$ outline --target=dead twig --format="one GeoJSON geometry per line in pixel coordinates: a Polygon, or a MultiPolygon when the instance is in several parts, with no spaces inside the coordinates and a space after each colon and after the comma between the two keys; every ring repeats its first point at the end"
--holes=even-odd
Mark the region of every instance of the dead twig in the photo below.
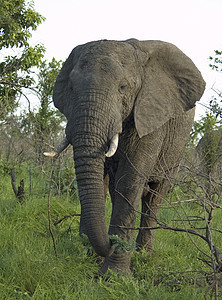
{"type": "Polygon", "coordinates": [[[51,186],[53,174],[54,170],[53,165],[51,169],[50,183],[48,195],[48,204],[47,202],[48,206],[48,226],[50,234],[52,239],[54,251],[55,252],[55,256],[58,257],[56,245],[55,239],[51,224],[51,208],[50,204],[51,194],[51,186]]]}
{"type": "Polygon", "coordinates": [[[207,238],[203,235],[196,231],[192,229],[187,229],[174,227],[165,225],[153,227],[130,227],[118,225],[110,225],[110,226],[119,228],[129,230],[151,230],[162,229],[175,231],[189,233],[197,236],[207,241],[207,238]]]}
{"type": "Polygon", "coordinates": [[[17,189],[16,186],[16,181],[15,174],[15,170],[13,167],[11,170],[11,182],[13,191],[15,195],[18,199],[20,203],[24,203],[24,198],[25,194],[24,187],[24,179],[20,180],[20,184],[17,189]]]}
{"type": "Polygon", "coordinates": [[[56,226],[60,223],[68,218],[73,217],[79,217],[82,215],[80,214],[70,214],[72,215],[67,215],[58,220],[54,222],[54,226],[56,226]]]}
{"type": "MultiPolygon", "coordinates": [[[[173,206],[174,205],[176,205],[184,203],[195,203],[199,201],[199,202],[203,202],[203,201],[210,206],[214,208],[218,208],[222,209],[222,206],[217,204],[218,203],[215,203],[211,201],[199,199],[197,199],[193,198],[195,199],[181,200],[173,202],[169,202],[169,204],[173,206]]],[[[167,205],[160,204],[158,205],[157,203],[157,206],[166,207],[167,205]]]]}

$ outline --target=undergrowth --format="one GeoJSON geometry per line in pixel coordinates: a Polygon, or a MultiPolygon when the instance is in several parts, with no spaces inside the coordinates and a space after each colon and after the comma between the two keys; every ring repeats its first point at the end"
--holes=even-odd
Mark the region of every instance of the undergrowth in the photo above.
{"type": "MultiPolygon", "coordinates": [[[[191,237],[187,234],[160,229],[155,232],[155,246],[153,254],[149,255],[143,250],[139,253],[133,251],[131,264],[132,274],[127,277],[120,277],[112,273],[110,278],[96,278],[98,267],[96,254],[88,255],[88,249],[84,244],[78,234],[79,216],[67,217],[55,227],[52,223],[63,217],[80,213],[80,206],[77,196],[73,198],[66,195],[56,195],[51,193],[50,204],[52,227],[56,245],[57,257],[55,254],[52,241],[48,227],[48,210],[47,206],[49,185],[47,185],[48,178],[37,169],[32,170],[32,176],[30,184],[30,171],[27,165],[21,168],[17,174],[18,179],[25,178],[25,203],[21,205],[15,198],[11,187],[9,173],[0,175],[0,270],[0,299],[132,299],[203,299],[204,295],[209,284],[207,275],[211,270],[197,258],[200,254],[195,246],[195,242],[207,252],[207,248],[198,237],[191,237]]],[[[168,220],[176,219],[177,212],[163,207],[159,217],[168,220]]],[[[195,208],[186,205],[187,215],[195,208]]],[[[214,223],[221,224],[219,213],[214,223]]],[[[107,211],[110,215],[111,206],[108,200],[107,211]]],[[[222,248],[222,242],[218,241],[218,247],[222,248]]]]}

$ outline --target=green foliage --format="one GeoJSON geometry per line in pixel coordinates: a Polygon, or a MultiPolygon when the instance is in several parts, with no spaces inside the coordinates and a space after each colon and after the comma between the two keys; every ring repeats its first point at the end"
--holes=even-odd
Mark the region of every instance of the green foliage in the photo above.
{"type": "Polygon", "coordinates": [[[28,40],[31,36],[30,30],[36,30],[39,24],[41,24],[44,19],[39,13],[35,12],[34,7],[33,1],[28,2],[24,0],[2,0],[0,4],[0,11],[1,21],[0,25],[1,30],[0,32],[1,36],[0,45],[0,50],[4,47],[8,48],[9,47],[18,47],[20,48],[24,46],[29,46],[28,40]]]}
{"type": "MultiPolygon", "coordinates": [[[[62,64],[62,61],[56,61],[54,57],[50,62],[43,61],[45,49],[42,45],[38,44],[34,46],[30,45],[29,39],[32,35],[32,30],[36,30],[39,24],[43,22],[44,18],[34,10],[34,2],[26,0],[3,0],[0,4],[1,27],[0,32],[1,39],[0,44],[0,49],[1,53],[4,58],[0,65],[0,125],[13,126],[11,120],[16,109],[19,105],[19,101],[22,95],[24,100],[25,98],[29,104],[29,110],[21,113],[19,117],[15,117],[18,130],[18,134],[22,134],[29,138],[35,149],[38,161],[43,162],[42,152],[44,148],[54,145],[62,128],[61,123],[65,118],[51,105],[52,101],[52,92],[54,83],[62,64]],[[37,110],[31,110],[31,104],[26,92],[29,88],[39,99],[40,104],[37,110]],[[36,67],[39,69],[37,72],[36,67]]],[[[11,140],[16,138],[15,132],[12,133],[11,140]]]]}
{"type": "Polygon", "coordinates": [[[81,237],[82,242],[84,246],[84,249],[86,249],[88,255],[90,256],[95,255],[95,253],[92,246],[91,245],[87,235],[83,233],[82,233],[80,237],[81,237]]]}
{"type": "MultiPolygon", "coordinates": [[[[34,117],[38,125],[33,128],[32,132],[36,131],[41,133],[45,138],[49,138],[49,135],[52,134],[52,128],[54,134],[58,133],[61,129],[60,123],[64,119],[63,115],[51,105],[52,101],[52,96],[54,83],[62,65],[62,61],[56,61],[54,57],[51,62],[48,63],[45,61],[41,64],[38,76],[38,86],[37,88],[40,102],[40,106],[37,113],[35,113],[33,117],[34,117]]],[[[28,117],[32,117],[29,115],[32,114],[30,111],[28,117]]]]}
{"type": "MultiPolygon", "coordinates": [[[[73,217],[67,218],[56,226],[52,224],[64,216],[81,213],[78,199],[67,197],[50,196],[50,206],[52,225],[58,256],[55,255],[48,227],[47,204],[50,177],[44,175],[39,168],[29,162],[16,167],[16,173],[19,179],[24,178],[25,184],[26,200],[23,205],[19,204],[15,198],[10,183],[10,176],[0,174],[0,224],[1,228],[0,235],[0,299],[90,299],[95,300],[112,299],[176,299],[203,299],[206,291],[213,280],[210,276],[209,268],[196,258],[201,255],[193,243],[195,243],[202,249],[209,252],[208,246],[198,237],[189,237],[187,233],[176,233],[169,230],[157,230],[153,254],[149,255],[144,251],[138,253],[133,251],[132,260],[132,275],[125,277],[120,277],[111,272],[110,278],[95,278],[99,268],[97,264],[95,255],[88,256],[88,248],[79,236],[78,230],[79,222],[79,217],[73,217]],[[30,167],[32,176],[30,180],[30,167]]],[[[176,220],[180,214],[182,220],[187,216],[200,215],[200,206],[194,203],[192,205],[183,203],[177,209],[161,208],[159,219],[173,225],[180,224],[176,220]]],[[[221,211],[215,213],[212,227],[220,229],[221,221],[221,211]]],[[[215,233],[214,238],[217,242],[217,247],[222,247],[219,231],[215,233]]],[[[170,200],[175,202],[175,197],[182,191],[177,189],[170,200]]],[[[221,296],[221,288],[219,288],[219,296],[221,296]]],[[[123,241],[116,241],[121,245],[123,241]]],[[[202,223],[198,225],[202,227],[202,223]]]]}
{"type": "Polygon", "coordinates": [[[192,145],[196,145],[199,139],[207,133],[209,133],[213,131],[218,127],[217,124],[217,117],[210,111],[211,112],[206,111],[206,113],[204,117],[203,115],[199,121],[195,121],[193,125],[190,137],[190,144],[192,145]]]}
{"type": "Polygon", "coordinates": [[[203,159],[202,163],[204,163],[207,171],[207,174],[211,174],[212,176],[211,172],[214,168],[215,165],[220,163],[222,155],[221,142],[221,138],[222,130],[217,130],[219,131],[214,131],[208,132],[204,135],[204,139],[202,139],[198,145],[199,149],[201,147],[200,152],[202,149],[202,159],[203,159]]]}
{"type": "Polygon", "coordinates": [[[12,163],[11,163],[6,160],[1,158],[0,161],[0,174],[4,176],[7,175],[9,175],[12,167],[12,163]]]}
{"type": "Polygon", "coordinates": [[[216,118],[220,118],[220,120],[218,121],[222,127],[222,119],[221,121],[222,117],[222,96],[221,92],[217,92],[219,99],[218,98],[213,96],[210,101],[209,104],[210,105],[210,109],[215,116],[216,118]]]}
{"type": "Polygon", "coordinates": [[[54,185],[54,190],[56,194],[66,194],[70,196],[74,196],[78,194],[77,189],[77,183],[75,175],[75,170],[74,166],[73,159],[72,157],[64,157],[62,160],[58,159],[57,162],[54,167],[52,177],[54,182],[58,182],[56,188],[54,185]]]}
{"type": "MultiPolygon", "coordinates": [[[[210,133],[222,126],[222,119],[221,121],[222,115],[222,109],[221,105],[222,101],[222,94],[217,91],[213,91],[217,93],[218,97],[213,96],[209,102],[209,106],[210,110],[206,111],[205,115],[201,117],[200,121],[195,121],[192,130],[190,138],[190,145],[192,146],[197,144],[198,140],[206,134],[210,133]]],[[[222,52],[217,50],[215,50],[215,55],[208,58],[212,61],[211,62],[210,67],[214,70],[221,72],[222,72],[222,52]]]]}
{"type": "MultiPolygon", "coordinates": [[[[192,130],[190,137],[190,151],[195,145],[194,157],[196,166],[198,167],[200,173],[202,173],[206,178],[202,180],[205,182],[205,187],[213,185],[210,182],[210,178],[219,182],[221,179],[221,153],[222,155],[221,146],[221,134],[222,132],[221,121],[218,122],[218,115],[213,114],[210,110],[210,112],[207,111],[205,115],[199,121],[195,121],[192,130]]],[[[217,189],[220,189],[219,185],[217,189]]],[[[214,187],[214,188],[216,192],[216,187],[214,187]]]]}
{"type": "Polygon", "coordinates": [[[54,58],[51,58],[53,59],[49,62],[43,61],[43,62],[40,67],[38,77],[38,91],[43,102],[44,101],[46,97],[48,101],[51,100],[54,84],[57,76],[61,68],[63,63],[62,61],[58,61],[54,58]]]}
{"type": "Polygon", "coordinates": [[[37,157],[42,159],[42,153],[44,149],[54,144],[57,139],[58,135],[63,128],[61,122],[65,119],[63,115],[57,110],[56,110],[52,104],[52,96],[54,83],[57,76],[61,68],[62,61],[57,61],[53,57],[52,61],[48,62],[44,61],[40,66],[38,76],[38,85],[36,88],[37,95],[39,99],[39,107],[35,110],[30,110],[20,115],[21,123],[21,130],[27,135],[31,136],[34,142],[34,146],[36,151],[37,157]]]}
{"type": "Polygon", "coordinates": [[[122,238],[117,235],[112,235],[111,234],[110,239],[112,243],[113,248],[114,247],[116,252],[119,253],[123,252],[125,253],[129,252],[133,250],[135,250],[136,246],[136,244],[134,243],[130,243],[121,239],[122,238]]]}
{"type": "Polygon", "coordinates": [[[215,50],[214,56],[210,56],[209,59],[211,60],[210,67],[214,70],[221,72],[222,70],[222,51],[215,50]]]}
{"type": "MultiPolygon", "coordinates": [[[[219,91],[214,90],[215,93],[216,91],[217,97],[212,97],[209,104],[210,104],[210,108],[213,113],[218,117],[222,118],[222,93],[219,91]]],[[[219,71],[217,72],[222,72],[222,51],[215,50],[215,52],[214,56],[210,56],[209,59],[211,60],[210,67],[214,70],[219,71]]]]}
{"type": "Polygon", "coordinates": [[[36,29],[39,24],[41,24],[44,19],[39,13],[35,12],[33,2],[28,2],[24,0],[2,0],[0,3],[0,14],[1,18],[0,29],[0,54],[6,58],[0,63],[0,95],[1,99],[0,108],[0,121],[6,118],[11,111],[12,113],[18,105],[18,101],[17,97],[23,92],[22,89],[25,88],[32,87],[34,80],[32,75],[33,69],[31,68],[40,66],[45,50],[43,46],[39,44],[34,46],[29,45],[29,40],[31,36],[31,31],[36,29]],[[11,54],[13,54],[17,52],[16,56],[11,54]],[[10,51],[9,47],[14,51],[10,51]]]}

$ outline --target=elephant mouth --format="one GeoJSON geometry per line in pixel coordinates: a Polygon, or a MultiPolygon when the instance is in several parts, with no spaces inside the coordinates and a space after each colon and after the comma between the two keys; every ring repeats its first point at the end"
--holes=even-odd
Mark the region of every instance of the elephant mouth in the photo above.
{"type": "MultiPolygon", "coordinates": [[[[53,151],[49,152],[44,152],[43,155],[47,157],[58,157],[70,144],[67,138],[68,137],[65,137],[60,144],[56,147],[55,147],[53,151]]],[[[118,146],[119,138],[119,134],[115,134],[117,135],[114,135],[110,142],[110,145],[108,150],[105,154],[106,157],[111,157],[116,153],[118,146]]]]}
{"type": "MultiPolygon", "coordinates": [[[[85,94],[79,93],[78,92],[76,96],[78,104],[75,108],[73,114],[78,116],[74,126],[72,121],[68,119],[67,127],[65,131],[69,133],[69,136],[65,136],[61,143],[57,146],[50,152],[44,152],[43,155],[50,157],[56,157],[63,151],[67,148],[70,143],[77,145],[82,144],[82,141],[79,141],[87,134],[89,142],[91,139],[88,137],[91,135],[98,136],[97,140],[100,139],[97,144],[104,144],[104,153],[106,157],[112,157],[116,152],[118,147],[119,137],[119,133],[122,132],[122,119],[120,114],[118,110],[115,111],[108,100],[107,92],[96,94],[90,89],[85,91],[85,94]],[[110,121],[107,121],[105,117],[104,117],[107,113],[107,111],[110,111],[110,121]],[[97,121],[94,120],[98,120],[97,122],[99,125],[93,124],[97,121]],[[73,128],[75,128],[75,132],[73,132],[73,128]],[[105,151],[108,147],[108,149],[105,153],[105,151]]],[[[88,146],[87,140],[83,146],[88,146]]]]}

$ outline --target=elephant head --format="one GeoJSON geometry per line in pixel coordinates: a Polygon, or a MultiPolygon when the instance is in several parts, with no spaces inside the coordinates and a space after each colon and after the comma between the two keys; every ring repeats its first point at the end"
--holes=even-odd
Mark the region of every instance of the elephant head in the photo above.
{"type": "Polygon", "coordinates": [[[118,136],[122,132],[124,122],[126,123],[129,117],[133,117],[136,130],[140,138],[158,129],[170,119],[185,112],[195,106],[195,102],[199,100],[204,90],[205,84],[200,73],[191,60],[177,48],[171,44],[159,41],[140,41],[132,39],[123,42],[111,41],[106,40],[88,43],[74,48],[64,65],[55,83],[53,97],[55,106],[67,117],[66,135],[69,142],[73,145],[76,174],[81,205],[81,214],[80,231],[87,235],[93,247],[98,254],[105,257],[112,254],[112,246],[107,231],[105,216],[105,199],[103,183],[105,152],[109,158],[116,151],[118,136]],[[111,143],[111,150],[108,149],[111,143]]]}

